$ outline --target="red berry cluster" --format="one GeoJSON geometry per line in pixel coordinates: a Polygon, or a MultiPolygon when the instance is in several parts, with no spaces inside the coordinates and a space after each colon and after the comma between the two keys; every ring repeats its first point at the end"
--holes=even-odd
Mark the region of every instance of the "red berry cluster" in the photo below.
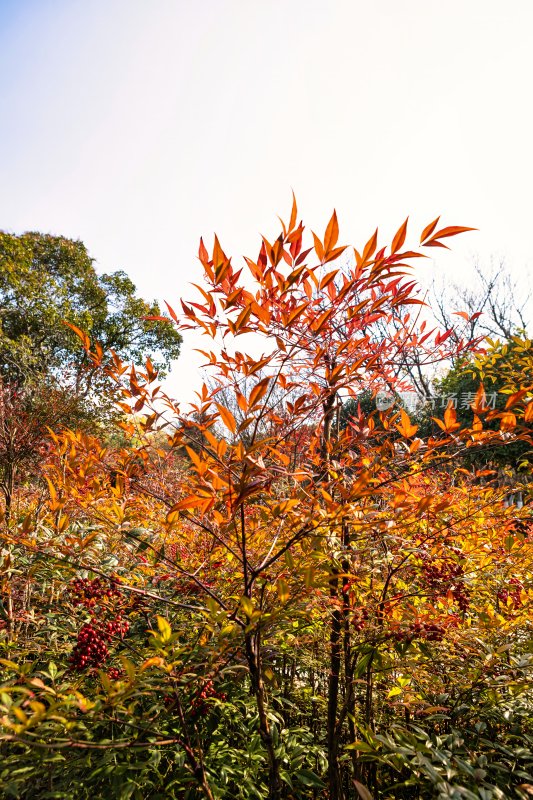
{"type": "Polygon", "coordinates": [[[118,680],[124,676],[124,670],[115,667],[111,667],[110,669],[109,667],[107,674],[109,678],[109,679],[114,681],[118,680]]]}
{"type": "Polygon", "coordinates": [[[129,627],[129,623],[118,615],[114,620],[101,624],[93,618],[90,623],[84,624],[78,634],[77,641],[69,660],[72,669],[81,671],[88,667],[98,667],[103,665],[109,657],[108,643],[117,636],[123,638],[129,627]]]}
{"type": "Polygon", "coordinates": [[[121,614],[119,613],[114,619],[103,624],[102,628],[104,636],[110,641],[114,638],[118,637],[122,639],[129,629],[129,624],[128,620],[123,619],[121,614]]]}
{"type": "Polygon", "coordinates": [[[106,587],[98,577],[93,580],[76,578],[69,585],[69,589],[72,599],[74,605],[82,605],[86,608],[92,608],[104,601],[121,596],[115,581],[106,587]]]}
{"type": "Polygon", "coordinates": [[[454,598],[459,608],[463,613],[467,611],[470,603],[469,593],[462,580],[464,573],[462,565],[454,561],[442,559],[439,562],[423,554],[422,559],[424,576],[429,588],[438,594],[445,595],[450,591],[454,598]]]}
{"type": "Polygon", "coordinates": [[[446,633],[446,629],[442,624],[417,621],[411,624],[405,629],[399,630],[394,633],[394,638],[399,641],[411,642],[416,639],[423,639],[427,641],[442,641],[446,633]]]}
{"type": "Polygon", "coordinates": [[[72,669],[81,671],[88,667],[99,667],[107,660],[109,653],[105,637],[102,632],[96,627],[90,623],[82,626],[78,634],[77,643],[70,657],[69,661],[72,669]]]}
{"type": "Polygon", "coordinates": [[[452,587],[451,591],[458,606],[461,612],[466,613],[470,605],[470,597],[469,592],[461,582],[452,587]]]}
{"type": "Polygon", "coordinates": [[[175,563],[184,560],[188,556],[187,550],[184,546],[174,543],[165,545],[165,556],[171,561],[175,563]]]}
{"type": "Polygon", "coordinates": [[[352,618],[352,626],[355,631],[361,631],[365,626],[368,619],[368,613],[367,609],[355,609],[352,618]]]}
{"type": "Polygon", "coordinates": [[[437,590],[444,586],[448,586],[463,575],[463,569],[461,565],[455,562],[442,560],[439,562],[422,558],[425,565],[423,567],[426,581],[430,587],[437,590]]]}
{"type": "Polygon", "coordinates": [[[497,593],[497,597],[500,602],[507,605],[508,599],[511,598],[514,609],[518,607],[522,604],[521,593],[524,587],[522,583],[516,578],[511,578],[506,587],[502,587],[497,593]]]}
{"type": "Polygon", "coordinates": [[[193,718],[205,716],[210,712],[208,700],[213,699],[217,699],[223,701],[227,698],[224,693],[217,691],[212,680],[208,680],[203,683],[203,686],[198,689],[191,703],[191,714],[193,718]]]}

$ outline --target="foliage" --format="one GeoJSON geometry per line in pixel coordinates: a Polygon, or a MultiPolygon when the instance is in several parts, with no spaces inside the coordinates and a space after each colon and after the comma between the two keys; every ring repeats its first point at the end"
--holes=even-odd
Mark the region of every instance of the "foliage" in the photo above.
{"type": "MultiPolygon", "coordinates": [[[[485,401],[488,407],[501,411],[505,410],[510,397],[520,391],[525,402],[533,399],[533,349],[530,340],[524,335],[516,335],[504,343],[487,338],[484,348],[474,354],[465,355],[440,379],[435,382],[436,394],[442,409],[450,399],[457,409],[457,418],[462,426],[472,425],[475,413],[472,408],[479,386],[483,386],[485,393],[485,401]]],[[[488,462],[498,468],[509,466],[515,470],[527,468],[531,457],[531,446],[526,442],[517,442],[511,446],[495,446],[466,460],[469,464],[481,465],[488,462]]],[[[435,424],[431,418],[432,411],[439,410],[435,402],[426,406],[418,420],[422,431],[429,435],[435,431],[435,424]]],[[[533,421],[533,405],[525,414],[525,423],[531,425],[533,421]]],[[[496,417],[487,424],[497,430],[498,422],[496,417]]]]}
{"type": "Polygon", "coordinates": [[[533,587],[530,510],[505,505],[507,488],[485,470],[465,469],[464,459],[493,447],[530,441],[528,394],[513,386],[506,409],[487,409],[481,389],[473,400],[474,420],[463,426],[452,406],[435,416],[435,432],[425,436],[403,409],[355,405],[348,424],[341,424],[342,401],[386,388],[393,393],[406,389],[411,354],[419,365],[463,357],[474,344],[418,325],[410,310],[421,302],[408,268],[412,259],[467,228],[426,226],[417,249],[404,249],[408,223],[403,223],[388,248],[378,246],[377,231],[361,249],[338,246],[339,228],[334,212],[322,238],[313,233],[307,244],[294,201],[289,221],[272,243],[263,237],[258,257],[235,269],[216,237],[210,253],[202,242],[198,252],[204,275],[196,299],[168,311],[178,328],[204,331],[210,383],[200,387],[193,413],[185,413],[160,387],[153,364],[130,369],[79,331],[88,361],[122,392],[124,444],[107,443],[81,429],[54,433],[43,470],[48,488],[46,503],[28,496],[25,514],[6,526],[2,589],[4,604],[0,751],[3,757],[0,784],[6,796],[20,797],[286,798],[344,800],[359,798],[526,798],[531,788],[531,606],[533,587]],[[245,333],[264,346],[260,358],[238,349],[245,333]]]}
{"type": "Polygon", "coordinates": [[[175,330],[157,320],[145,318],[160,315],[159,305],[136,296],[134,283],[122,272],[98,275],[83,243],[58,236],[36,233],[25,233],[19,236],[0,232],[0,372],[5,377],[18,382],[31,375],[62,377],[65,372],[73,371],[73,380],[77,391],[87,391],[94,377],[78,337],[64,325],[64,319],[88,332],[107,349],[114,349],[126,360],[143,363],[148,355],[157,356],[158,365],[167,367],[178,356],[181,338],[175,330]]]}

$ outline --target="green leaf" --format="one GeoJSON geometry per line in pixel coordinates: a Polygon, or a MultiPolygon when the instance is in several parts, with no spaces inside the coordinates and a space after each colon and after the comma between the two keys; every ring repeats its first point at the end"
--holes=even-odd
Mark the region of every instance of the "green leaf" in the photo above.
{"type": "Polygon", "coordinates": [[[306,769],[303,769],[296,773],[295,778],[301,783],[305,785],[320,788],[325,788],[326,784],[314,773],[310,770],[306,769]]]}

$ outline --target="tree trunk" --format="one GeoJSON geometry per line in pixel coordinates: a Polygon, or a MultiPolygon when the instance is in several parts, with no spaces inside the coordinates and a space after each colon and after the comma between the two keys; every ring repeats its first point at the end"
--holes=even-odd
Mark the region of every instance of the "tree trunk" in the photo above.
{"type": "Polygon", "coordinates": [[[341,657],[342,650],[341,646],[342,614],[338,604],[338,570],[334,569],[330,581],[330,597],[334,606],[331,617],[330,640],[330,669],[328,680],[327,727],[328,771],[329,795],[328,800],[342,800],[343,796],[341,779],[338,761],[339,739],[337,732],[337,720],[341,657]]]}
{"type": "Polygon", "coordinates": [[[267,701],[266,692],[261,672],[261,666],[260,643],[258,635],[249,633],[245,638],[245,648],[251,682],[251,689],[255,697],[259,720],[259,731],[261,739],[267,751],[269,763],[269,800],[281,800],[281,781],[279,771],[279,763],[276,756],[267,713],[267,701]]]}

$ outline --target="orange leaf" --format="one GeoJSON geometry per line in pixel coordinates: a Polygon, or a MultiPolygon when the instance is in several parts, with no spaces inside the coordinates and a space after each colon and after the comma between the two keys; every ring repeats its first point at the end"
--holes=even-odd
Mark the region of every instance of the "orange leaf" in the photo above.
{"type": "Polygon", "coordinates": [[[378,230],[376,227],[376,230],[370,238],[364,248],[362,257],[362,261],[364,262],[373,255],[376,249],[377,243],[378,230]]]}
{"type": "Polygon", "coordinates": [[[401,435],[407,438],[414,436],[418,429],[418,426],[412,424],[408,415],[403,409],[400,410],[401,422],[396,425],[396,429],[400,432],[401,435]]]}
{"type": "Polygon", "coordinates": [[[334,210],[331,218],[327,226],[324,239],[324,246],[327,254],[334,248],[337,242],[339,233],[339,229],[336,211],[334,210]]]}
{"type": "Polygon", "coordinates": [[[338,270],[333,270],[324,276],[323,276],[319,284],[319,290],[323,289],[335,278],[338,273],[338,270]]]}
{"type": "Polygon", "coordinates": [[[307,301],[300,306],[298,306],[292,311],[287,319],[287,328],[308,308],[309,304],[307,301]]]}
{"type": "Polygon", "coordinates": [[[508,431],[513,429],[517,423],[517,419],[515,414],[509,411],[502,415],[500,425],[500,429],[504,431],[508,431]]]}
{"type": "Polygon", "coordinates": [[[452,402],[450,400],[444,414],[444,420],[447,432],[450,432],[459,428],[460,428],[460,424],[456,420],[456,412],[452,402]]]}
{"type": "Polygon", "coordinates": [[[531,389],[531,387],[522,389],[511,395],[508,399],[505,406],[506,410],[511,408],[515,405],[522,400],[522,399],[531,389]]]}
{"type": "Polygon", "coordinates": [[[251,315],[252,310],[252,306],[253,305],[249,304],[242,310],[237,319],[235,323],[235,331],[236,333],[242,328],[246,325],[251,315]]]}
{"type": "Polygon", "coordinates": [[[482,384],[481,384],[478,389],[473,403],[470,406],[476,414],[484,413],[487,409],[486,396],[484,388],[482,384]]]}
{"type": "Polygon", "coordinates": [[[420,240],[421,243],[425,241],[433,232],[437,225],[440,218],[439,215],[435,220],[425,227],[421,235],[420,240]]]}
{"type": "Polygon", "coordinates": [[[215,403],[223,422],[228,429],[234,434],[236,430],[236,421],[232,413],[224,406],[218,403],[215,403]]]}
{"type": "Polygon", "coordinates": [[[323,262],[325,254],[324,248],[319,238],[313,233],[314,244],[315,250],[320,261],[323,262]]]}
{"type": "Polygon", "coordinates": [[[436,422],[437,424],[444,432],[449,433],[460,428],[460,424],[456,420],[456,412],[451,401],[450,400],[448,406],[446,409],[444,415],[444,422],[437,418],[433,417],[432,416],[432,420],[436,422]]]}
{"type": "Polygon", "coordinates": [[[297,219],[297,205],[295,195],[293,190],[292,195],[293,199],[292,206],[290,221],[289,226],[289,231],[292,231],[295,227],[297,219]]]}
{"type": "Polygon", "coordinates": [[[75,334],[79,337],[83,345],[86,350],[90,348],[90,340],[87,334],[72,323],[66,320],[63,320],[63,324],[67,326],[72,329],[75,334]]]}
{"type": "Polygon", "coordinates": [[[459,234],[465,232],[477,230],[476,228],[460,226],[450,226],[442,229],[438,231],[433,235],[432,240],[440,239],[445,238],[459,234]]]}
{"type": "Polygon", "coordinates": [[[270,383],[270,378],[265,378],[258,382],[251,392],[249,398],[249,406],[252,407],[263,397],[267,390],[270,383]]]}
{"type": "Polygon", "coordinates": [[[340,246],[335,248],[329,252],[324,260],[324,263],[327,263],[336,259],[346,250],[346,246],[340,246]]]}
{"type": "Polygon", "coordinates": [[[430,507],[432,501],[432,497],[431,495],[427,495],[420,500],[417,507],[418,513],[422,514],[425,511],[430,507]]]}
{"type": "Polygon", "coordinates": [[[405,241],[408,221],[408,216],[404,223],[400,227],[394,237],[391,247],[391,253],[396,253],[403,245],[405,241]]]}
{"type": "Polygon", "coordinates": [[[245,397],[241,392],[237,391],[236,394],[237,404],[238,402],[239,407],[243,413],[246,413],[248,409],[248,402],[245,397]]]}
{"type": "Polygon", "coordinates": [[[204,265],[209,262],[209,257],[208,252],[204,244],[203,239],[204,238],[200,238],[199,252],[198,255],[200,261],[204,265]]]}

